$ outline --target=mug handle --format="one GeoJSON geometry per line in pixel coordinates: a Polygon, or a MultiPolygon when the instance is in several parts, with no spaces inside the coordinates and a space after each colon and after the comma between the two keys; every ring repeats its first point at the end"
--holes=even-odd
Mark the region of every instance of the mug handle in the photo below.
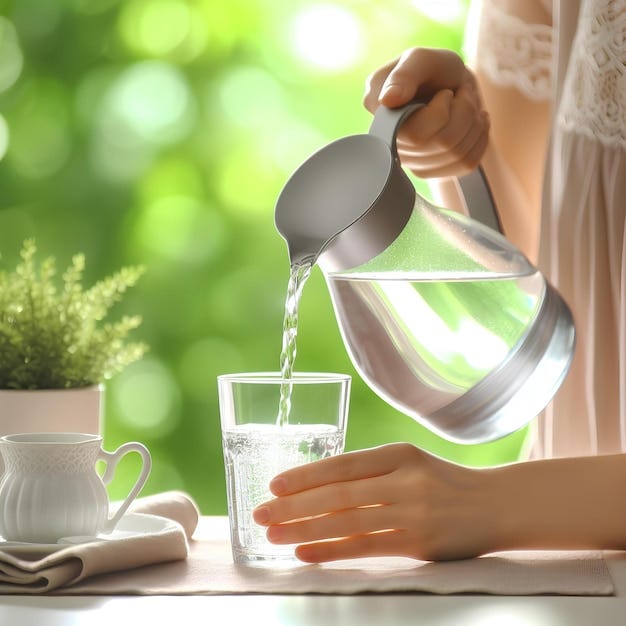
{"type": "Polygon", "coordinates": [[[136,442],[128,442],[120,446],[113,452],[108,452],[101,449],[98,455],[98,460],[103,460],[106,464],[106,469],[102,477],[102,482],[106,485],[111,481],[115,472],[118,463],[125,455],[131,452],[138,452],[142,458],[142,469],[133,487],[128,495],[113,517],[107,519],[102,532],[108,533],[113,531],[121,518],[144,485],[150,473],[152,463],[150,454],[148,450],[143,444],[136,442]]]}

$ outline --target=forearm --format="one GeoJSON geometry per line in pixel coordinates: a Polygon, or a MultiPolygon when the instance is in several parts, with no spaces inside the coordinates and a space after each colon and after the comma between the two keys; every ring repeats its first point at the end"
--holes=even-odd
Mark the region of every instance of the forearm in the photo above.
{"type": "Polygon", "coordinates": [[[545,155],[549,130],[549,105],[545,103],[535,103],[509,88],[498,88],[488,82],[478,74],[486,104],[491,117],[491,140],[482,160],[482,165],[490,184],[495,199],[506,236],[522,250],[532,261],[536,261],[538,245],[545,155]]]}
{"type": "Polygon", "coordinates": [[[522,463],[489,470],[487,477],[492,495],[494,532],[494,550],[525,549],[626,549],[626,455],[559,459],[522,463]]]}
{"type": "Polygon", "coordinates": [[[475,73],[491,123],[490,146],[482,162],[494,194],[506,235],[534,261],[537,254],[545,158],[551,120],[549,94],[543,92],[541,86],[545,64],[550,62],[545,49],[551,35],[551,17],[539,0],[510,0],[505,3],[499,2],[483,4],[479,28],[473,33],[468,29],[468,63],[475,73]],[[515,58],[508,58],[500,47],[504,38],[514,40],[521,36],[528,46],[526,64],[517,64],[515,58]],[[475,48],[472,53],[472,40],[475,48]]]}

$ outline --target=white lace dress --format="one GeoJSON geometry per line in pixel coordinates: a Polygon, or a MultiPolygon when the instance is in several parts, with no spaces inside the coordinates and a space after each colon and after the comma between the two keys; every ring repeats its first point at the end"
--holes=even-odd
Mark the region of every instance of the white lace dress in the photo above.
{"type": "Polygon", "coordinates": [[[626,0],[554,0],[541,0],[554,25],[530,24],[509,12],[514,3],[510,0],[483,0],[481,25],[490,35],[480,39],[492,42],[477,49],[475,62],[494,83],[514,86],[532,99],[550,99],[553,104],[552,138],[546,166],[540,242],[539,266],[573,309],[578,334],[576,355],[570,372],[552,404],[538,420],[533,455],[548,457],[612,453],[626,450],[626,0]]]}

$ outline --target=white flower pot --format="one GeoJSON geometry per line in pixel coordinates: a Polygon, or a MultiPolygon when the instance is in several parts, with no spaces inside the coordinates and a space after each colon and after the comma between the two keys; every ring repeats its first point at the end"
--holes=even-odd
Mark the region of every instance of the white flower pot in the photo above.
{"type": "MultiPolygon", "coordinates": [[[[48,432],[74,432],[101,435],[104,392],[104,385],[94,385],[88,387],[67,389],[31,390],[12,390],[0,389],[0,436],[23,433],[48,432]]],[[[0,457],[0,477],[4,469],[4,465],[0,457]]]]}

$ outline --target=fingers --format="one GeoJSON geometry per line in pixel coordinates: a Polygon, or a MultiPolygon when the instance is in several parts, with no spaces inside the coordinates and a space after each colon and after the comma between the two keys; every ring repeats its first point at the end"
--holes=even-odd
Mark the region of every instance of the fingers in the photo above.
{"type": "Polygon", "coordinates": [[[421,178],[435,178],[449,176],[459,176],[470,172],[479,165],[489,142],[489,131],[490,123],[487,113],[482,113],[479,119],[459,141],[448,149],[442,147],[431,152],[415,150],[412,146],[398,147],[400,157],[404,166],[408,168],[417,176],[421,178]]]}
{"type": "Polygon", "coordinates": [[[486,504],[494,500],[489,474],[448,463],[409,444],[389,444],[384,446],[331,458],[287,471],[277,477],[273,484],[275,492],[283,490],[283,495],[261,505],[253,513],[254,522],[268,527],[267,537],[274,544],[299,544],[295,554],[304,562],[320,562],[368,556],[397,555],[428,560],[463,558],[481,553],[495,545],[490,525],[493,515],[486,504]]]}
{"type": "Polygon", "coordinates": [[[270,526],[267,531],[268,541],[278,544],[305,543],[327,539],[358,535],[386,530],[392,528],[396,525],[392,521],[394,515],[393,508],[384,504],[376,506],[357,508],[340,511],[319,517],[277,525],[270,526]]]}
{"type": "MultiPolygon", "coordinates": [[[[363,99],[363,103],[366,109],[372,113],[374,113],[380,104],[379,100],[382,87],[387,77],[395,65],[398,63],[399,59],[395,59],[368,76],[366,80],[366,85],[365,94],[363,99]]],[[[405,102],[401,102],[398,106],[405,104],[405,102]]]]}
{"type": "Polygon", "coordinates": [[[380,102],[388,106],[399,106],[418,96],[428,97],[442,89],[448,89],[455,90],[461,85],[465,68],[464,64],[460,57],[454,52],[447,50],[423,48],[414,48],[405,52],[389,73],[381,88],[380,102]]]}
{"type": "Polygon", "coordinates": [[[414,547],[410,545],[409,534],[404,530],[389,530],[381,532],[347,537],[341,539],[301,545],[297,546],[295,553],[300,560],[310,563],[319,563],[344,559],[379,556],[407,556],[416,558],[414,547]]]}
{"type": "Polygon", "coordinates": [[[480,163],[489,142],[489,136],[488,132],[482,132],[475,143],[464,153],[460,153],[456,158],[452,158],[436,165],[426,162],[422,158],[416,159],[406,158],[402,157],[402,161],[414,174],[420,178],[444,178],[448,176],[462,176],[474,170],[480,163]]]}
{"type": "Polygon", "coordinates": [[[428,106],[424,107],[424,116],[415,116],[415,119],[403,125],[399,138],[400,144],[411,144],[418,150],[422,146],[427,147],[431,141],[434,148],[438,148],[442,151],[448,151],[452,149],[474,128],[476,119],[480,110],[469,94],[469,89],[462,87],[455,94],[448,90],[438,93],[428,106]]]}
{"type": "Polygon", "coordinates": [[[282,496],[307,490],[327,484],[358,480],[387,474],[393,471],[397,466],[399,453],[406,447],[414,449],[410,444],[394,444],[370,449],[347,453],[291,469],[276,476],[270,483],[270,489],[275,496],[282,496]]]}
{"type": "Polygon", "coordinates": [[[380,103],[393,108],[406,104],[418,95],[427,97],[443,89],[456,90],[462,83],[465,67],[461,58],[455,53],[449,50],[425,48],[412,48],[403,53],[399,58],[387,64],[369,76],[366,83],[365,106],[370,112],[374,112],[380,103]]]}
{"type": "Polygon", "coordinates": [[[482,109],[482,104],[471,83],[468,79],[453,97],[444,97],[441,91],[424,109],[419,111],[404,124],[397,140],[398,152],[403,164],[419,176],[423,178],[462,174],[474,169],[479,163],[488,143],[490,122],[487,112],[482,109]]]}
{"type": "Polygon", "coordinates": [[[451,117],[455,110],[453,106],[455,95],[450,89],[440,91],[425,105],[408,118],[400,127],[396,143],[398,147],[407,146],[417,148],[425,146],[436,136],[447,128],[451,122],[451,117]]]}
{"type": "Polygon", "coordinates": [[[393,480],[389,481],[385,476],[332,484],[307,490],[300,493],[281,497],[259,506],[253,512],[253,520],[262,525],[274,525],[318,516],[348,509],[358,509],[369,506],[389,503],[391,494],[395,492],[393,480]]]}
{"type": "Polygon", "coordinates": [[[417,111],[403,123],[397,138],[398,153],[403,164],[421,178],[430,178],[462,175],[474,169],[480,162],[488,144],[490,124],[488,115],[484,110],[476,79],[456,53],[450,51],[424,48],[412,48],[397,59],[385,65],[368,77],[364,102],[367,109],[373,114],[380,104],[393,108],[406,104],[417,96],[427,98],[432,97],[427,105],[417,111]]]}
{"type": "Polygon", "coordinates": [[[488,543],[476,542],[471,539],[457,541],[450,537],[441,537],[434,542],[405,529],[391,529],[383,531],[300,545],[295,548],[295,556],[306,563],[320,563],[345,559],[384,556],[399,556],[428,561],[445,561],[472,558],[491,552],[488,543]]]}

